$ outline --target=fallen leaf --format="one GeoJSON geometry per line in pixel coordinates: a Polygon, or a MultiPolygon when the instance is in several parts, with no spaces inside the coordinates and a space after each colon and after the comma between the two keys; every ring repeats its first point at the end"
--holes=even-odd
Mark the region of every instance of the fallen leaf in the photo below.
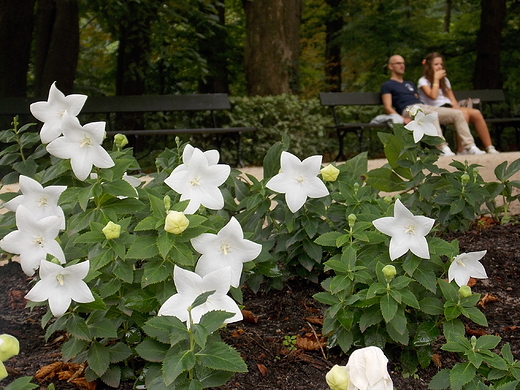
{"type": "Polygon", "coordinates": [[[320,337],[318,341],[313,332],[310,332],[303,335],[298,334],[296,340],[296,347],[301,350],[310,351],[317,350],[325,346],[326,346],[326,341],[324,337],[320,337]]]}
{"type": "Polygon", "coordinates": [[[438,354],[433,354],[432,359],[432,361],[437,368],[442,368],[442,364],[440,355],[438,354]]]}
{"type": "Polygon", "coordinates": [[[466,333],[470,336],[480,336],[487,335],[487,331],[486,333],[483,329],[473,329],[466,325],[466,333]]]}
{"type": "Polygon", "coordinates": [[[231,336],[236,338],[237,337],[238,337],[244,333],[244,330],[239,328],[240,329],[235,330],[231,335],[231,336]]]}
{"type": "Polygon", "coordinates": [[[311,317],[306,317],[305,320],[312,324],[317,325],[323,326],[324,320],[323,316],[315,316],[311,317]]]}
{"type": "Polygon", "coordinates": [[[65,381],[70,383],[74,383],[80,390],[96,390],[96,382],[88,382],[84,376],[85,364],[68,363],[60,362],[56,362],[45,366],[36,371],[35,378],[40,381],[50,381],[56,378],[61,381],[65,381]]]}
{"type": "Polygon", "coordinates": [[[477,304],[483,308],[485,308],[488,303],[490,303],[500,301],[500,299],[488,293],[486,293],[480,300],[477,304]]]}
{"type": "Polygon", "coordinates": [[[516,326],[510,326],[508,327],[504,327],[504,331],[513,331],[518,329],[518,327],[516,326]]]}
{"type": "Polygon", "coordinates": [[[470,278],[467,283],[468,288],[469,287],[471,287],[475,286],[475,285],[477,281],[475,278],[470,278]]]}
{"type": "Polygon", "coordinates": [[[268,374],[268,370],[265,365],[261,364],[262,363],[257,363],[257,367],[259,371],[262,376],[266,376],[268,374]]]}
{"type": "Polygon", "coordinates": [[[258,323],[259,319],[259,317],[255,316],[252,312],[248,310],[243,309],[241,310],[243,317],[243,321],[254,324],[258,323]]]}

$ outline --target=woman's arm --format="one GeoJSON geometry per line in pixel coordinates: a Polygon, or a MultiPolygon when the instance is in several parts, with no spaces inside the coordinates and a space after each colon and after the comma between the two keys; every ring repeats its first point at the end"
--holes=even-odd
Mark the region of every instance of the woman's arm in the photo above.
{"type": "Polygon", "coordinates": [[[459,106],[458,102],[451,88],[447,92],[446,96],[448,97],[451,102],[453,108],[458,108],[459,106]]]}
{"type": "Polygon", "coordinates": [[[437,71],[434,73],[434,77],[432,85],[423,85],[419,88],[424,92],[426,96],[433,100],[437,100],[439,93],[439,80],[446,76],[446,72],[444,69],[437,71]]]}

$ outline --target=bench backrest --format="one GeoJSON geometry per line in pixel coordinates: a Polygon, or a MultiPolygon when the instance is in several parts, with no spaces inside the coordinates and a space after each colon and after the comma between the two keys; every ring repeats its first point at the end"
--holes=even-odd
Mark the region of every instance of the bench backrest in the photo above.
{"type": "Polygon", "coordinates": [[[479,98],[483,102],[496,102],[507,101],[503,89],[484,89],[482,90],[468,90],[466,91],[462,90],[458,91],[454,91],[455,97],[459,100],[470,98],[474,99],[479,98]]]}
{"type": "Polygon", "coordinates": [[[382,103],[380,93],[374,92],[351,92],[347,93],[339,92],[324,92],[319,94],[320,101],[323,106],[337,106],[366,105],[381,105],[382,103]]]}
{"type": "MultiPolygon", "coordinates": [[[[82,114],[105,113],[142,112],[177,111],[225,110],[231,108],[228,96],[228,94],[222,93],[217,94],[197,94],[175,95],[153,95],[89,97],[81,111],[82,114]]],[[[35,99],[19,97],[14,97],[10,98],[0,98],[0,115],[19,115],[30,114],[29,106],[35,99]]]]}

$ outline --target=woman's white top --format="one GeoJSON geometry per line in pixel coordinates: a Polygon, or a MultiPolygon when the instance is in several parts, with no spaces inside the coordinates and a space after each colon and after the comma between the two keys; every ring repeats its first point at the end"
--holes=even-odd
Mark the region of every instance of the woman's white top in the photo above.
{"type": "MultiPolygon", "coordinates": [[[[431,87],[431,84],[424,76],[419,79],[418,84],[418,92],[419,98],[423,104],[434,106],[441,106],[445,104],[452,104],[449,98],[444,95],[442,90],[440,87],[438,94],[437,99],[434,100],[428,97],[423,91],[421,87],[426,85],[431,87]]],[[[448,79],[445,78],[446,85],[448,89],[451,89],[451,85],[448,79]]]]}

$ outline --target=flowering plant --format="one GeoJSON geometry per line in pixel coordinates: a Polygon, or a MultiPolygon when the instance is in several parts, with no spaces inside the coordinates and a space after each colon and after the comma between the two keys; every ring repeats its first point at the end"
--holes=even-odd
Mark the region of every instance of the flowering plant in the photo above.
{"type": "MultiPolygon", "coordinates": [[[[0,194],[9,212],[0,217],[1,249],[19,255],[23,270],[35,279],[27,297],[33,305],[50,304],[42,322],[48,337],[60,329],[71,335],[61,349],[64,359],[87,364],[87,380],[99,379],[115,388],[125,379],[153,389],[218,387],[247,367],[237,352],[220,340],[219,327],[241,319],[241,286],[246,283],[253,290],[281,287],[285,280],[296,275],[317,281],[325,275],[324,291],[315,298],[328,305],[323,331],[331,348],[337,346],[349,353],[355,343],[383,348],[394,343],[405,349],[400,360],[407,372],[431,361],[431,345],[442,329],[458,329],[460,315],[485,325],[485,318],[475,305],[478,294],[459,295],[455,283],[445,281],[452,263],[456,282],[474,276],[463,271],[449,260],[458,256],[458,245],[434,236],[439,231],[468,227],[484,203],[491,204],[503,188],[484,184],[476,166],[454,162],[452,173],[436,167],[437,151],[421,148],[404,126],[396,125],[393,134],[380,133],[389,165],[367,172],[367,154],[361,154],[343,164],[322,169],[321,155],[301,159],[290,153],[287,135],[269,149],[264,161],[262,180],[219,163],[218,151],[203,151],[177,140],[174,148],[163,151],[156,160],[157,171],[142,180],[133,176],[141,170],[122,134],[115,137],[112,151],[103,148],[104,123],[81,124],[76,117],[86,97],[64,96],[52,85],[48,101],[32,106],[34,116],[45,122],[43,135],[30,132],[30,125],[20,127],[15,118],[12,129],[0,132],[0,142],[13,144],[0,152],[0,164],[12,166],[13,171],[2,178],[3,184],[19,182],[21,194],[0,194]],[[380,190],[398,195],[380,197],[380,190]]],[[[513,185],[507,181],[520,163],[503,168],[502,185],[513,185]]],[[[437,137],[422,137],[423,142],[435,144],[437,137]]]]}

